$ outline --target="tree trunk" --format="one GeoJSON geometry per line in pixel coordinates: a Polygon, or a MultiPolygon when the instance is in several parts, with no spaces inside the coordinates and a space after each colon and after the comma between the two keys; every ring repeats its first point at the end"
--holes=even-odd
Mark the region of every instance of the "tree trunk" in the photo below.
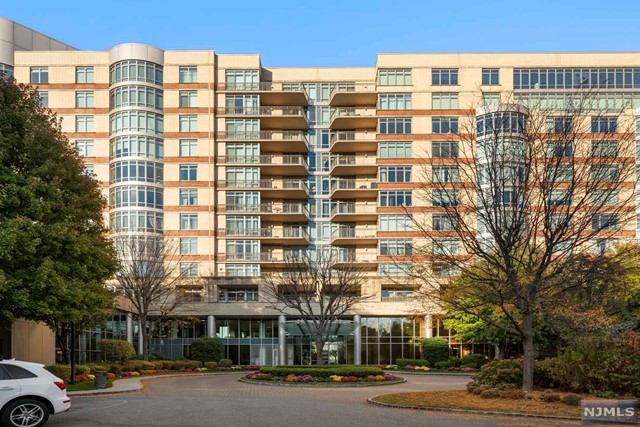
{"type": "Polygon", "coordinates": [[[500,345],[501,344],[495,343],[494,346],[495,354],[494,359],[498,360],[502,360],[503,358],[503,351],[500,345]]]}
{"type": "Polygon", "coordinates": [[[534,364],[535,352],[533,337],[533,313],[525,313],[523,316],[522,333],[523,331],[523,348],[524,352],[523,361],[523,381],[522,390],[528,392],[533,391],[534,364]]]}
{"type": "Polygon", "coordinates": [[[316,340],[316,353],[317,351],[316,365],[323,365],[324,363],[323,355],[322,355],[324,344],[324,339],[321,337],[317,337],[316,340]]]}

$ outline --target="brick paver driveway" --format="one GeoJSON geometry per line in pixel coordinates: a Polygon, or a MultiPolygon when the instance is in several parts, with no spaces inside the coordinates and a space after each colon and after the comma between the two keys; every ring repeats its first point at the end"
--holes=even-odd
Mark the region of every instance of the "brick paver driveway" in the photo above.
{"type": "Polygon", "coordinates": [[[143,393],[73,398],[71,412],[51,417],[47,427],[124,426],[149,426],[194,427],[204,426],[263,427],[322,427],[433,426],[453,427],[462,426],[520,426],[577,425],[570,423],[556,423],[542,420],[459,415],[377,407],[366,403],[367,398],[383,394],[410,391],[463,389],[469,378],[455,376],[423,376],[407,375],[407,383],[391,386],[355,388],[307,388],[264,386],[237,382],[240,375],[224,375],[158,379],[147,381],[143,393]]]}

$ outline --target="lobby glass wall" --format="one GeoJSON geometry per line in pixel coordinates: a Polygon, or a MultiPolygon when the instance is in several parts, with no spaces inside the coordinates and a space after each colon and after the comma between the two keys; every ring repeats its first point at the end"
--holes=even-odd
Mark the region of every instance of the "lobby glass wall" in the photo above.
{"type": "Polygon", "coordinates": [[[362,364],[377,365],[393,364],[398,358],[420,358],[420,342],[423,329],[423,321],[419,319],[396,317],[365,317],[361,318],[362,326],[362,364]]]}

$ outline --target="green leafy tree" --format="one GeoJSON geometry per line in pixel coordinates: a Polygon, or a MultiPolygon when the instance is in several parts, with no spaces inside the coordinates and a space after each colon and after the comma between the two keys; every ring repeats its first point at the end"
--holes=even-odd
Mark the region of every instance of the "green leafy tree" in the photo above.
{"type": "Polygon", "coordinates": [[[113,248],[106,236],[102,215],[105,204],[96,181],[84,172],[83,164],[61,131],[57,117],[48,110],[41,107],[39,98],[33,90],[12,80],[0,78],[0,321],[10,321],[21,318],[45,322],[53,327],[62,323],[76,321],[111,305],[110,293],[102,285],[115,271],[117,262],[113,248]]]}
{"type": "Polygon", "coordinates": [[[194,340],[191,345],[191,359],[201,361],[203,362],[218,361],[224,356],[224,345],[222,340],[217,337],[207,337],[194,340]]]}

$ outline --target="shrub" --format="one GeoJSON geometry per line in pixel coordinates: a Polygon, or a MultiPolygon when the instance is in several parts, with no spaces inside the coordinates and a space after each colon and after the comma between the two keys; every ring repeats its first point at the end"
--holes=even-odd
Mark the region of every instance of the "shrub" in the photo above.
{"type": "Polygon", "coordinates": [[[613,395],[625,395],[640,396],[640,365],[640,334],[632,332],[626,332],[618,334],[592,336],[579,338],[566,348],[564,353],[548,362],[548,369],[551,376],[563,389],[575,392],[609,392],[613,395]]]}
{"type": "Polygon", "coordinates": [[[384,371],[380,368],[364,366],[340,366],[324,365],[315,367],[303,366],[292,366],[260,367],[260,373],[270,374],[274,376],[285,377],[289,375],[302,376],[307,374],[317,378],[329,378],[333,376],[347,377],[366,378],[369,376],[383,375],[384,371]]]}
{"type": "Polygon", "coordinates": [[[209,370],[214,370],[218,365],[218,363],[213,361],[209,362],[204,362],[204,367],[209,370]]]}
{"type": "Polygon", "coordinates": [[[186,362],[184,361],[173,361],[171,365],[171,369],[176,371],[180,371],[186,368],[186,362]]]}
{"type": "Polygon", "coordinates": [[[422,341],[421,345],[422,349],[422,359],[428,360],[431,366],[435,366],[435,363],[442,361],[445,361],[449,359],[449,343],[447,339],[441,338],[427,338],[422,341]]]}
{"type": "Polygon", "coordinates": [[[404,367],[408,365],[417,366],[422,366],[429,367],[430,365],[428,360],[418,359],[405,359],[399,358],[401,359],[396,359],[396,365],[400,368],[404,367]]]}
{"type": "Polygon", "coordinates": [[[117,376],[113,373],[109,372],[106,374],[106,378],[109,379],[115,379],[116,377],[117,376]]]}
{"type": "Polygon", "coordinates": [[[581,401],[581,399],[578,395],[570,393],[566,395],[561,398],[562,403],[563,403],[569,406],[579,406],[581,401]]]}
{"type": "Polygon", "coordinates": [[[501,398],[510,399],[524,399],[525,397],[525,393],[523,390],[517,389],[508,389],[504,390],[500,390],[500,396],[501,398]]]}
{"type": "Polygon", "coordinates": [[[205,337],[196,339],[191,344],[190,350],[191,352],[191,359],[203,362],[208,361],[215,361],[221,359],[224,354],[224,345],[222,339],[215,337],[205,337]]]}
{"type": "Polygon", "coordinates": [[[485,398],[497,398],[501,397],[501,390],[493,388],[489,388],[487,389],[483,389],[480,394],[480,397],[485,398]]]}
{"type": "Polygon", "coordinates": [[[510,385],[514,388],[519,388],[522,384],[522,360],[508,359],[506,360],[495,360],[484,365],[479,373],[474,375],[472,383],[475,386],[481,386],[496,387],[502,385],[510,385]]]}
{"type": "Polygon", "coordinates": [[[448,361],[442,361],[440,362],[436,362],[435,364],[435,368],[437,369],[444,370],[448,368],[450,366],[448,361]]]}
{"type": "Polygon", "coordinates": [[[85,365],[88,366],[91,374],[95,374],[96,371],[107,371],[109,370],[109,366],[108,365],[96,364],[89,364],[85,365]]]}
{"type": "Polygon", "coordinates": [[[104,339],[100,341],[100,348],[102,355],[102,357],[105,361],[122,363],[131,358],[136,354],[133,345],[127,341],[123,340],[104,339]]]}
{"type": "Polygon", "coordinates": [[[539,395],[539,399],[542,401],[549,403],[553,402],[557,402],[561,400],[560,396],[558,394],[552,393],[543,393],[539,395]]]}
{"type": "Polygon", "coordinates": [[[464,367],[478,369],[488,362],[485,356],[480,354],[474,354],[472,355],[466,356],[461,359],[459,359],[460,361],[459,367],[464,368],[464,367]]]}
{"type": "Polygon", "coordinates": [[[54,375],[59,378],[66,381],[66,380],[70,379],[71,375],[71,367],[68,365],[49,365],[51,366],[47,366],[44,368],[54,375]]]}
{"type": "Polygon", "coordinates": [[[90,374],[91,371],[89,366],[85,365],[77,364],[75,366],[76,371],[76,375],[86,375],[90,374]]]}
{"type": "Polygon", "coordinates": [[[146,370],[152,370],[156,369],[156,364],[151,362],[145,361],[143,361],[140,363],[141,369],[146,370]]]}
{"type": "Polygon", "coordinates": [[[117,364],[113,364],[109,366],[108,371],[111,373],[118,375],[122,370],[122,366],[117,364]]]}
{"type": "Polygon", "coordinates": [[[193,369],[191,370],[197,369],[202,367],[202,362],[197,360],[189,360],[191,361],[187,361],[185,367],[188,369],[193,369]]]}
{"type": "Polygon", "coordinates": [[[231,367],[233,363],[232,364],[232,360],[228,359],[220,359],[218,363],[219,367],[231,367]]]}

